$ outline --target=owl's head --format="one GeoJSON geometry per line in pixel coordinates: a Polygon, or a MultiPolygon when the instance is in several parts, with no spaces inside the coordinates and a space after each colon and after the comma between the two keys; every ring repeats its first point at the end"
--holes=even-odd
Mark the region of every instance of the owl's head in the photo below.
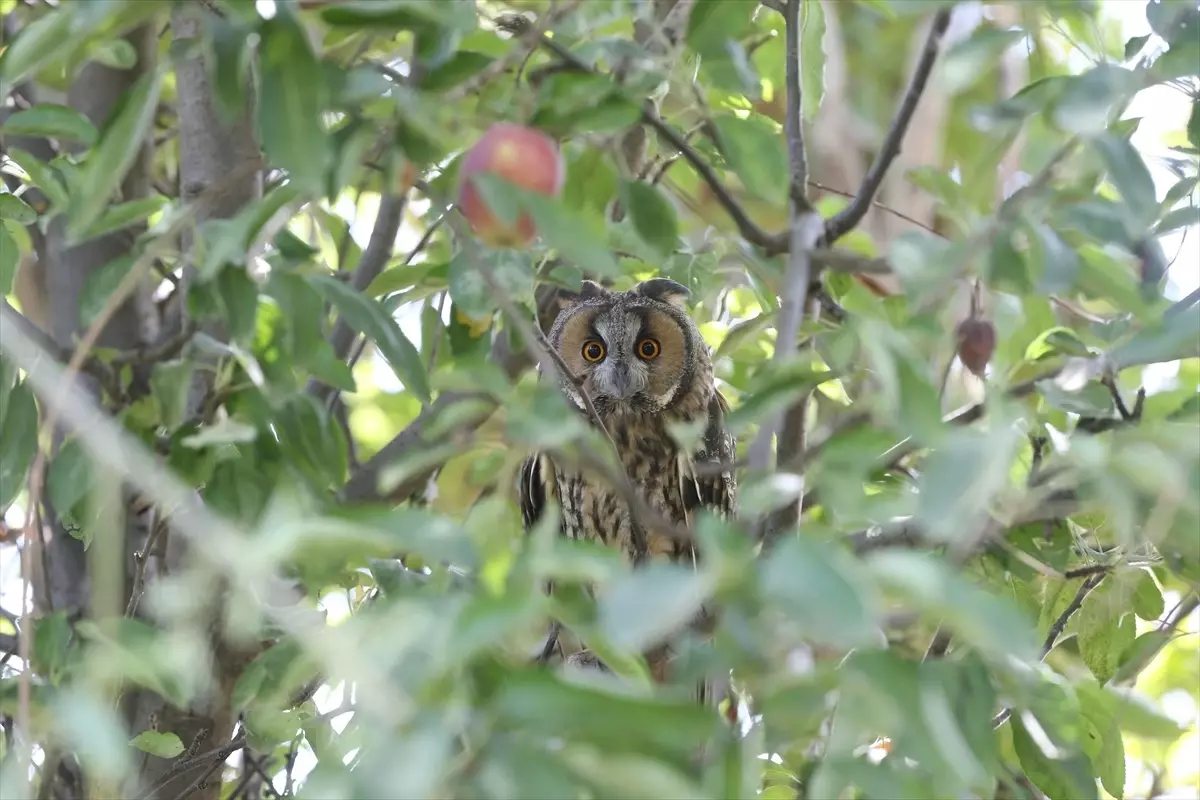
{"type": "MultiPolygon", "coordinates": [[[[592,281],[584,281],[579,295],[569,295],[548,337],[568,368],[578,377],[601,414],[621,408],[654,413],[668,410],[694,395],[698,388],[712,383],[708,351],[695,324],[685,310],[690,292],[685,286],[663,277],[644,281],[627,292],[613,292],[592,281]]],[[[583,404],[573,386],[564,383],[564,389],[579,406],[583,404]]]]}

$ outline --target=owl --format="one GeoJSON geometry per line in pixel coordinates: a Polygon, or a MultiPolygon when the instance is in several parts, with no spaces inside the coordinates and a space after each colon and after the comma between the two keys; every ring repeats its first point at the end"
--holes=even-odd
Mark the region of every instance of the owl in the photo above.
{"type": "MultiPolygon", "coordinates": [[[[735,441],[723,422],[729,406],[715,387],[710,353],[686,308],[690,290],[673,280],[658,278],[645,281],[626,292],[615,292],[585,280],[578,296],[571,296],[548,334],[549,343],[577,380],[561,379],[561,389],[589,423],[595,424],[579,391],[586,392],[615,445],[627,476],[648,507],[678,529],[688,529],[693,511],[703,508],[732,518],[736,510],[737,491],[731,465],[735,458],[735,441]],[[680,447],[670,433],[672,423],[695,423],[704,422],[704,433],[697,448],[690,452],[680,447]]],[[[675,562],[692,564],[697,556],[692,541],[639,522],[619,492],[603,480],[554,462],[548,454],[535,454],[525,461],[519,472],[520,507],[527,530],[539,521],[550,496],[560,504],[560,534],[577,539],[595,541],[619,550],[634,565],[650,557],[664,557],[675,562]]]]}

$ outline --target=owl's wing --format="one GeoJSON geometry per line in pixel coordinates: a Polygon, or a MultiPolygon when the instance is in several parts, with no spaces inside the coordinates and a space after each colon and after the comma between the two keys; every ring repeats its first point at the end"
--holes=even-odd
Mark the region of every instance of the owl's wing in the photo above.
{"type": "Polygon", "coordinates": [[[694,455],[691,462],[697,467],[690,480],[683,481],[685,506],[689,511],[698,507],[704,507],[720,516],[731,518],[735,515],[737,506],[737,485],[732,466],[736,458],[736,441],[725,425],[725,415],[730,409],[720,392],[714,392],[708,408],[708,423],[701,448],[694,455]],[[705,470],[703,466],[723,463],[731,465],[728,469],[715,473],[705,470]]]}
{"type": "Polygon", "coordinates": [[[547,498],[552,497],[555,491],[553,466],[543,454],[534,454],[525,460],[520,467],[518,478],[518,486],[519,504],[525,529],[530,531],[541,518],[547,504],[547,498]]]}

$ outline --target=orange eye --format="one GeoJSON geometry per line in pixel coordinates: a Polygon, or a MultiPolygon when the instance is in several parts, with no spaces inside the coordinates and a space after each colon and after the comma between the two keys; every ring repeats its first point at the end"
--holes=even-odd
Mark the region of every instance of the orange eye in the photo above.
{"type": "Polygon", "coordinates": [[[585,360],[592,362],[597,362],[601,360],[605,357],[606,351],[604,345],[597,340],[592,339],[585,342],[582,349],[582,354],[585,360]]]}
{"type": "Polygon", "coordinates": [[[645,338],[639,342],[637,350],[639,356],[645,360],[651,360],[657,357],[660,352],[660,345],[655,339],[649,338],[645,338]]]}

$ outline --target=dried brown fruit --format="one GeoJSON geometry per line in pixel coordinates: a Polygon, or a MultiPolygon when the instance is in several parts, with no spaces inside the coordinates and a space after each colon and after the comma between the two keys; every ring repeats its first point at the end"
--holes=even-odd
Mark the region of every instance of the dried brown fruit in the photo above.
{"type": "Polygon", "coordinates": [[[995,349],[996,339],[995,329],[990,321],[979,319],[965,319],[957,327],[958,355],[960,360],[973,374],[982,377],[995,349]]]}

